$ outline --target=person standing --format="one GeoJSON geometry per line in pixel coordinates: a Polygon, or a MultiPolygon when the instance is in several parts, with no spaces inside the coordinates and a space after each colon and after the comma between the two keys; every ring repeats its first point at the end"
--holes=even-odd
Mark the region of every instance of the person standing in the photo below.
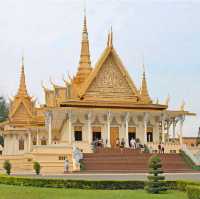
{"type": "Polygon", "coordinates": [[[165,151],[165,147],[163,142],[161,145],[161,152],[163,155],[165,151]]]}
{"type": "Polygon", "coordinates": [[[120,145],[120,141],[118,137],[116,140],[116,146],[118,149],[120,145]]]}
{"type": "Polygon", "coordinates": [[[132,137],[130,141],[130,145],[132,149],[135,149],[136,147],[136,142],[134,138],[132,137]]]}
{"type": "Polygon", "coordinates": [[[160,155],[161,151],[161,144],[159,142],[158,148],[158,152],[160,155]]]}
{"type": "Polygon", "coordinates": [[[123,137],[121,141],[120,147],[123,148],[125,147],[125,141],[123,137]]]}
{"type": "Polygon", "coordinates": [[[69,164],[67,158],[64,160],[64,173],[67,173],[68,171],[69,164]]]}

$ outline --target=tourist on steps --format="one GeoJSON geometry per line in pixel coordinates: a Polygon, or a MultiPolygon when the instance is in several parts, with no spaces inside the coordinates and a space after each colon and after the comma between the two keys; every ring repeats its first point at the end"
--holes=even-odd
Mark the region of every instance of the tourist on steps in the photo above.
{"type": "Polygon", "coordinates": [[[68,172],[68,168],[69,164],[67,159],[65,159],[64,162],[64,173],[67,173],[68,172]]]}
{"type": "Polygon", "coordinates": [[[134,138],[132,137],[130,141],[130,145],[132,149],[135,149],[136,147],[136,142],[134,138]]]}
{"type": "Polygon", "coordinates": [[[164,143],[162,143],[161,146],[161,153],[164,154],[165,150],[164,143]]]}
{"type": "Polygon", "coordinates": [[[120,141],[118,137],[116,140],[116,147],[119,148],[120,146],[120,141]]]}
{"type": "Polygon", "coordinates": [[[159,142],[158,149],[158,150],[159,155],[162,151],[161,148],[161,144],[159,142]]]}
{"type": "Polygon", "coordinates": [[[125,142],[124,138],[122,138],[120,146],[120,148],[124,148],[125,146],[125,142]]]}

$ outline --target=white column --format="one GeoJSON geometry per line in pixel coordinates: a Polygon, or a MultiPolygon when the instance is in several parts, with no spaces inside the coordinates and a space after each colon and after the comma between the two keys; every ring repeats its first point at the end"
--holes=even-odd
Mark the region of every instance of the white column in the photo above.
{"type": "Polygon", "coordinates": [[[173,120],[173,136],[174,140],[176,135],[175,134],[176,125],[175,119],[175,117],[173,120]]]}
{"type": "Polygon", "coordinates": [[[181,116],[180,119],[180,138],[179,138],[180,140],[180,144],[182,147],[183,143],[182,137],[183,133],[183,125],[185,118],[185,116],[181,116]]]}
{"type": "Polygon", "coordinates": [[[49,145],[52,144],[52,112],[48,112],[48,143],[49,145]]]}
{"type": "Polygon", "coordinates": [[[165,143],[165,136],[164,132],[165,128],[164,130],[165,121],[163,117],[162,120],[162,143],[165,143]]]}
{"type": "Polygon", "coordinates": [[[36,139],[36,145],[39,145],[39,131],[38,133],[39,130],[37,128],[36,139]]]}
{"type": "Polygon", "coordinates": [[[88,140],[89,146],[92,142],[92,131],[91,124],[92,114],[90,111],[88,114],[88,119],[87,117],[88,121],[88,140]]]}
{"type": "Polygon", "coordinates": [[[111,112],[109,112],[111,111],[107,112],[107,147],[111,147],[110,140],[110,124],[111,116],[111,112]]]}
{"type": "Polygon", "coordinates": [[[72,111],[68,112],[68,137],[69,135],[68,139],[70,145],[72,142],[72,112],[70,112],[72,111]]]}
{"type": "Polygon", "coordinates": [[[145,113],[144,116],[144,144],[147,144],[147,125],[149,116],[148,113],[145,113]]]}
{"type": "Polygon", "coordinates": [[[129,129],[128,125],[129,117],[129,113],[126,113],[125,118],[125,145],[128,149],[129,145],[128,132],[128,127],[129,129]]]}
{"type": "Polygon", "coordinates": [[[28,152],[32,151],[31,150],[31,131],[29,131],[28,134],[28,152]]]}

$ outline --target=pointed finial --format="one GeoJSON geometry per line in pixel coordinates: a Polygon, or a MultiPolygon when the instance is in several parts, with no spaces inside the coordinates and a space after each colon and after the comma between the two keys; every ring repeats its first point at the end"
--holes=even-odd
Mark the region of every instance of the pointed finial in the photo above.
{"type": "Polygon", "coordinates": [[[113,47],[113,34],[112,27],[111,25],[110,36],[110,47],[113,47]]]}
{"type": "Polygon", "coordinates": [[[156,104],[159,104],[159,99],[157,97],[156,102],[156,104]]]}
{"type": "Polygon", "coordinates": [[[140,93],[143,103],[147,103],[146,104],[153,102],[152,101],[149,95],[148,88],[147,84],[145,71],[144,68],[144,64],[142,64],[143,68],[142,81],[141,86],[140,93]]]}
{"type": "Polygon", "coordinates": [[[110,39],[110,32],[108,32],[107,41],[107,47],[109,47],[110,39]]]}
{"type": "Polygon", "coordinates": [[[24,66],[24,56],[22,56],[21,65],[21,70],[20,79],[20,83],[18,91],[18,95],[21,96],[28,96],[27,90],[26,87],[25,77],[24,66]]]}
{"type": "Polygon", "coordinates": [[[165,105],[167,105],[168,107],[170,100],[170,95],[168,94],[167,98],[165,100],[165,105]]]}
{"type": "Polygon", "coordinates": [[[185,110],[185,106],[186,104],[184,100],[183,99],[181,106],[180,105],[180,110],[183,111],[185,110]]]}
{"type": "Polygon", "coordinates": [[[22,66],[24,66],[24,56],[22,54],[22,66]]]}

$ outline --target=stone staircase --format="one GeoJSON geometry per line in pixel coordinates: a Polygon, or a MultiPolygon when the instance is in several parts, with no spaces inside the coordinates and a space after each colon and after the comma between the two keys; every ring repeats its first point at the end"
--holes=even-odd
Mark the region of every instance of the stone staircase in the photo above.
{"type": "MultiPolygon", "coordinates": [[[[113,149],[109,148],[106,148],[102,149],[97,149],[95,153],[85,153],[83,156],[83,163],[85,166],[85,171],[88,172],[132,172],[136,173],[143,172],[148,172],[148,163],[149,159],[152,155],[153,154],[145,153],[142,152],[138,149],[121,149],[117,148],[113,149]]],[[[161,158],[164,172],[191,172],[193,171],[185,162],[182,158],[180,154],[159,154],[160,158],[161,158]]]]}

